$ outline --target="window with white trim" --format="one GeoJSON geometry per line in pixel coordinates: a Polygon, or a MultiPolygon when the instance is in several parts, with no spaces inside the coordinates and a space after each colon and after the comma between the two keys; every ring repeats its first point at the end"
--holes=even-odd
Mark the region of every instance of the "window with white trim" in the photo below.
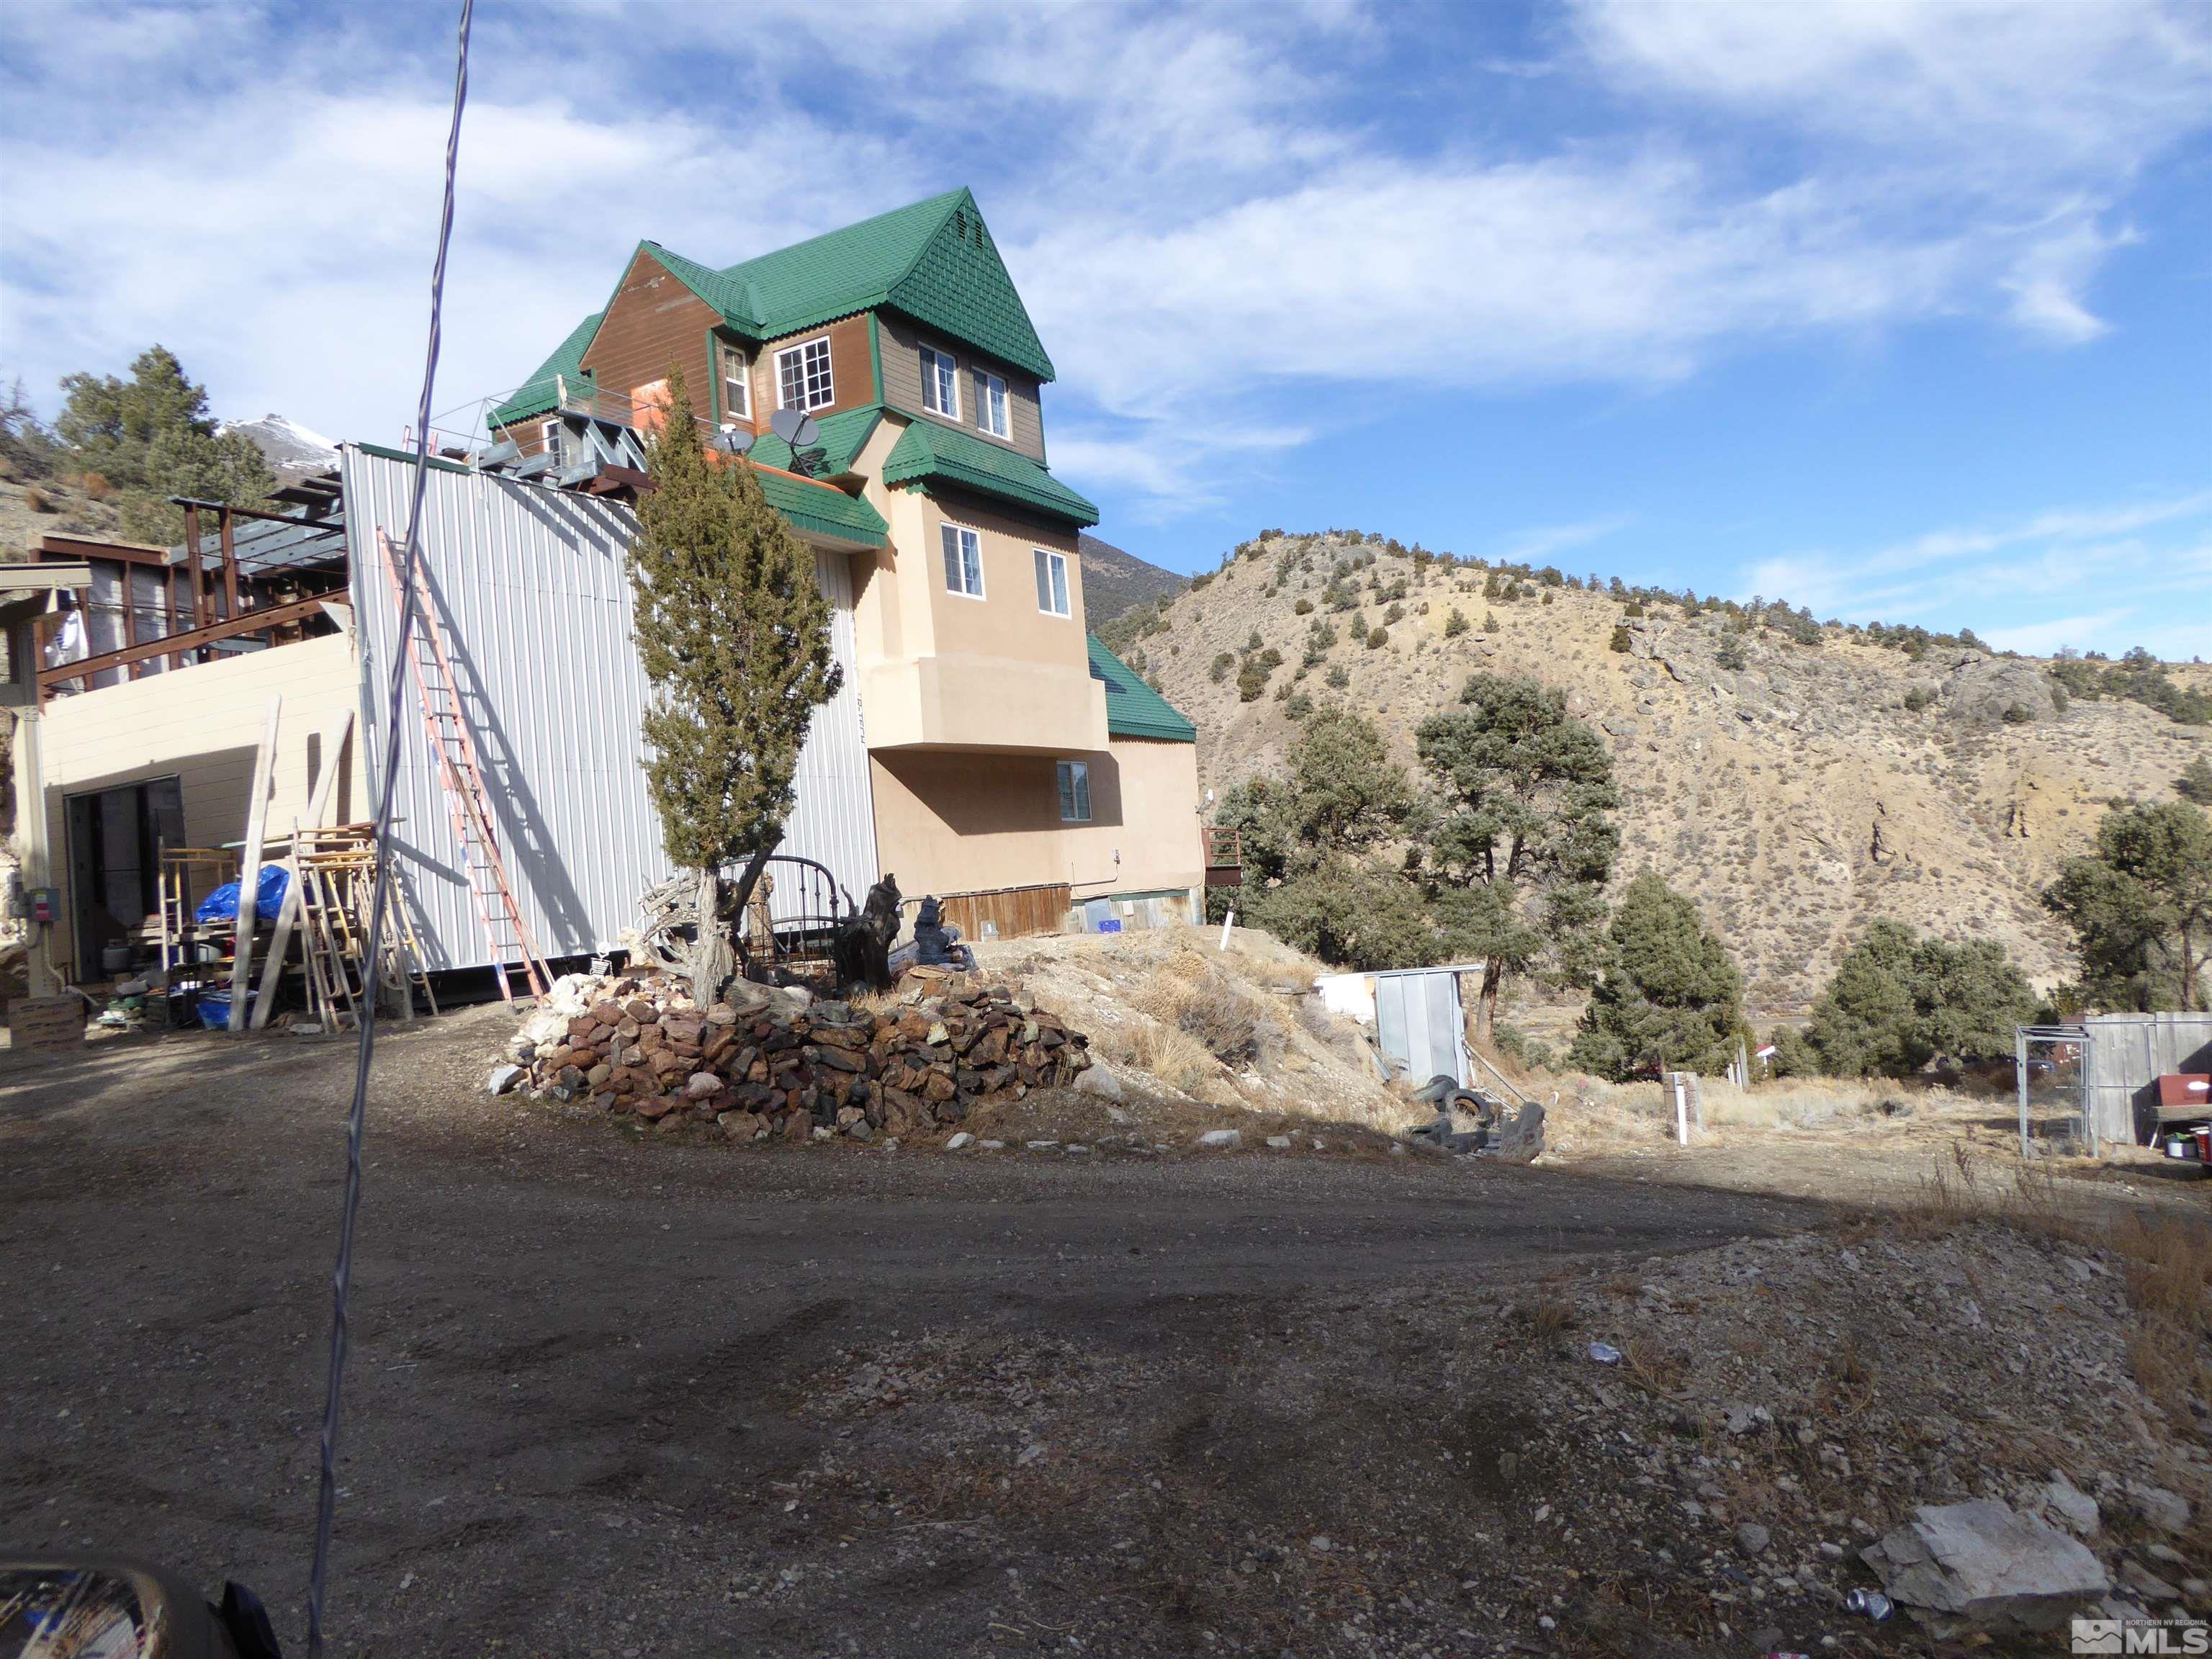
{"type": "Polygon", "coordinates": [[[920,352],[924,407],[927,410],[957,421],[960,418],[957,362],[952,356],[932,348],[923,347],[920,352]]]}
{"type": "Polygon", "coordinates": [[[1006,382],[1001,378],[979,370],[975,374],[978,427],[982,430],[1000,439],[1010,439],[1011,434],[1006,382]]]}
{"type": "Polygon", "coordinates": [[[565,445],[566,429],[563,422],[556,419],[545,421],[541,426],[541,438],[544,453],[550,457],[554,466],[565,465],[565,445]]]}
{"type": "Polygon", "coordinates": [[[1090,823],[1092,817],[1087,762],[1063,760],[1057,763],[1057,778],[1061,821],[1065,823],[1090,823]]]}
{"type": "Polygon", "coordinates": [[[721,394],[721,416],[725,423],[750,421],[750,388],[746,353],[736,346],[723,343],[718,348],[721,394]]]}
{"type": "Polygon", "coordinates": [[[1062,617],[1070,615],[1070,605],[1066,557],[1063,554],[1039,549],[1034,550],[1035,573],[1038,605],[1041,611],[1062,617]]]}
{"type": "Polygon", "coordinates": [[[950,592],[981,599],[985,597],[979,533],[975,531],[947,524],[940,526],[941,539],[946,586],[950,592]]]}
{"type": "Polygon", "coordinates": [[[834,401],[830,344],[827,336],[778,351],[776,359],[780,407],[805,411],[828,405],[834,401]]]}

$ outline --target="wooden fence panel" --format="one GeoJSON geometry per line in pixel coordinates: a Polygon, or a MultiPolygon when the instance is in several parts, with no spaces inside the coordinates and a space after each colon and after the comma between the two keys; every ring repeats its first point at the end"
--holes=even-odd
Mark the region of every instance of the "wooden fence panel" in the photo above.
{"type": "Polygon", "coordinates": [[[1060,932],[1071,902],[1071,888],[1066,884],[1012,888],[941,896],[939,902],[943,921],[959,928],[963,939],[972,942],[992,937],[1004,939],[1060,932]],[[992,924],[992,932],[986,933],[985,922],[992,924]]]}

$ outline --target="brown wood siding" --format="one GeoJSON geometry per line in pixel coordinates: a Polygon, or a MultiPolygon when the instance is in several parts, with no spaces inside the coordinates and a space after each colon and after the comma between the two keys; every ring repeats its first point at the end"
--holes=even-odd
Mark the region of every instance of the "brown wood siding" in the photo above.
{"type": "Polygon", "coordinates": [[[905,318],[880,313],[885,401],[925,419],[939,420],[924,408],[919,353],[925,343],[944,349],[961,364],[962,420],[956,422],[986,441],[1005,443],[1035,459],[1044,460],[1039,384],[1035,378],[953,340],[923,332],[905,318]],[[999,440],[976,425],[972,373],[977,367],[1000,376],[1007,384],[1011,440],[999,440]]]}
{"type": "Polygon", "coordinates": [[[997,938],[1006,939],[1060,932],[1072,902],[1071,888],[1066,884],[1020,887],[939,897],[942,920],[959,928],[963,939],[972,942],[988,938],[985,923],[990,922],[997,938]]]}
{"type": "MultiPolygon", "coordinates": [[[[714,408],[713,368],[706,345],[708,331],[721,321],[719,313],[694,294],[647,252],[639,252],[582,360],[582,367],[594,373],[603,397],[624,398],[636,387],[665,379],[672,364],[682,368],[695,409],[702,417],[710,416],[714,408]]],[[[618,410],[603,406],[604,412],[619,416],[618,410]]]]}
{"type": "Polygon", "coordinates": [[[811,411],[818,416],[872,404],[875,397],[866,314],[841,319],[823,326],[777,338],[757,349],[753,370],[754,403],[758,424],[764,429],[769,417],[779,406],[775,358],[778,350],[827,335],[830,345],[833,403],[811,411]]]}

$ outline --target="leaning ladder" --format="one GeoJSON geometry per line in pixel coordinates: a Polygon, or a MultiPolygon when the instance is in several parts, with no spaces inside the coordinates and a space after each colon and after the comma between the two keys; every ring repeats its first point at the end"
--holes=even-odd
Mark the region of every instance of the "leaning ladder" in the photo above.
{"type": "MultiPolygon", "coordinates": [[[[547,978],[514,896],[494,829],[476,746],[462,711],[448,653],[419,563],[415,574],[416,628],[402,641],[416,689],[428,742],[437,757],[444,796],[464,854],[468,888],[489,951],[501,997],[513,1000],[512,975],[520,969],[533,997],[546,994],[547,978]],[[427,662],[421,644],[426,638],[430,648],[427,662]]],[[[399,554],[381,529],[376,538],[398,614],[404,617],[406,608],[399,554]]]]}

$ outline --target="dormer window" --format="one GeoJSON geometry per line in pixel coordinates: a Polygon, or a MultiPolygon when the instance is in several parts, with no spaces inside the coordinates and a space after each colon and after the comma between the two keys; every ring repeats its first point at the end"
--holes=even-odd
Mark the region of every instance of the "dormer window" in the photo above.
{"type": "Polygon", "coordinates": [[[775,355],[780,407],[805,411],[829,405],[834,401],[830,344],[827,336],[781,350],[775,355]]]}
{"type": "Polygon", "coordinates": [[[1000,439],[1011,439],[1006,382],[1000,377],[978,370],[975,376],[978,425],[981,429],[1000,439]]]}
{"type": "Polygon", "coordinates": [[[750,421],[750,384],[746,354],[739,348],[725,343],[718,345],[718,349],[722,422],[732,423],[750,421]]]}
{"type": "Polygon", "coordinates": [[[920,352],[924,407],[927,410],[955,421],[960,419],[957,362],[948,354],[924,346],[920,352]]]}

